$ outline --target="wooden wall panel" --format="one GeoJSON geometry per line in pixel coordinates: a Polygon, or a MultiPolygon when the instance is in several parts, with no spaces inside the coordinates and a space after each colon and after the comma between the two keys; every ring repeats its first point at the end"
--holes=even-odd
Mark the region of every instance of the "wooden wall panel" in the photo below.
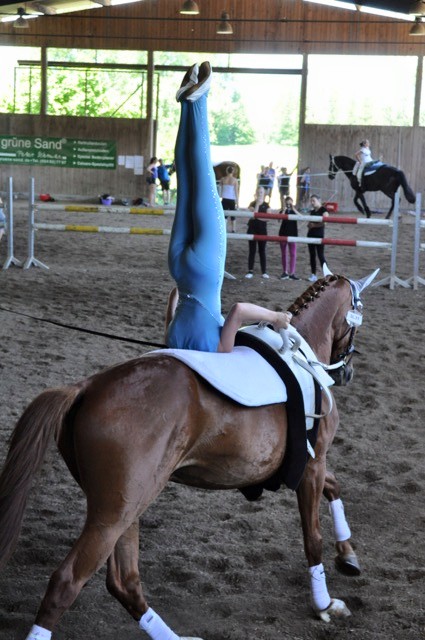
{"type": "Polygon", "coordinates": [[[31,22],[28,30],[14,29],[11,23],[0,23],[0,44],[110,49],[157,50],[211,52],[308,53],[423,54],[424,38],[409,37],[410,23],[344,10],[335,9],[297,0],[228,0],[227,4],[220,0],[199,0],[200,16],[183,16],[178,12],[183,0],[145,0],[139,3],[102,8],[59,16],[45,16],[31,22]],[[232,36],[217,35],[215,31],[225,4],[235,33],[232,36]]]}
{"type": "MultiPolygon", "coordinates": [[[[51,137],[65,137],[90,140],[116,140],[118,155],[142,155],[148,162],[147,129],[147,120],[133,119],[37,116],[31,115],[0,114],[0,132],[4,135],[21,135],[51,137]]],[[[0,164],[0,188],[5,189],[6,180],[11,174],[14,178],[14,191],[28,192],[29,177],[35,177],[36,193],[80,195],[92,197],[107,192],[116,196],[125,196],[136,197],[144,194],[145,184],[143,176],[135,176],[133,170],[118,165],[116,170],[77,169],[50,167],[0,164]]]]}
{"type": "MultiPolygon", "coordinates": [[[[361,141],[366,137],[370,140],[374,159],[383,156],[383,161],[403,170],[410,185],[415,192],[422,192],[425,178],[425,170],[422,153],[425,143],[425,128],[372,126],[363,127],[355,126],[306,125],[302,149],[300,149],[300,166],[310,166],[313,175],[311,189],[319,191],[319,195],[330,197],[335,189],[337,202],[343,210],[353,211],[353,199],[354,193],[347,178],[339,171],[336,181],[330,181],[327,176],[329,164],[329,154],[353,156],[361,141]]],[[[367,193],[366,198],[370,208],[384,209],[389,208],[389,199],[381,193],[367,193]]],[[[401,206],[412,208],[402,196],[401,206]]]]}

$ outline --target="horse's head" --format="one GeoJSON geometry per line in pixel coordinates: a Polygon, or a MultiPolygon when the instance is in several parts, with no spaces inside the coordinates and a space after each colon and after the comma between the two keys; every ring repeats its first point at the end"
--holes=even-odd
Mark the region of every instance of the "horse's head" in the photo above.
{"type": "MultiPolygon", "coordinates": [[[[354,345],[354,338],[358,328],[362,323],[362,319],[363,305],[361,299],[361,294],[364,289],[369,286],[379,271],[379,268],[371,274],[358,281],[354,281],[349,279],[344,279],[349,283],[351,296],[348,309],[343,309],[344,319],[341,324],[341,329],[342,333],[336,328],[331,354],[330,363],[331,367],[329,373],[337,386],[343,386],[348,384],[353,379],[354,371],[352,360],[353,356],[356,351],[354,345]]],[[[325,262],[324,267],[324,271],[328,276],[332,276],[325,262]]]]}
{"type": "Polygon", "coordinates": [[[330,162],[328,172],[328,178],[332,180],[335,179],[338,168],[336,164],[335,165],[335,160],[334,156],[330,154],[329,156],[330,160],[330,162]]]}
{"type": "Polygon", "coordinates": [[[325,277],[319,280],[307,289],[305,293],[297,299],[289,309],[294,315],[294,323],[316,353],[318,358],[327,364],[326,368],[333,379],[336,385],[346,385],[352,380],[354,373],[352,358],[355,352],[354,339],[358,328],[362,323],[362,310],[363,306],[360,298],[361,292],[372,282],[379,270],[369,276],[358,281],[353,281],[343,276],[334,275],[324,266],[325,277]],[[304,309],[311,309],[311,313],[303,312],[304,309]]]}

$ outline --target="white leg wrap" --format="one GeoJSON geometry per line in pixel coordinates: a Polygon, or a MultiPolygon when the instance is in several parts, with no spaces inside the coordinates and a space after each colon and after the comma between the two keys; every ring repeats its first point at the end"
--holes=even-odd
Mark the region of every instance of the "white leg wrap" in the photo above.
{"type": "Polygon", "coordinates": [[[348,524],[345,517],[344,508],[343,504],[340,498],[329,503],[329,510],[331,514],[333,522],[334,537],[336,542],[341,542],[347,540],[351,537],[351,532],[348,524]]]}
{"type": "Polygon", "coordinates": [[[51,640],[52,634],[52,632],[48,630],[37,625],[33,625],[26,639],[27,640],[51,640]]]}
{"type": "Polygon", "coordinates": [[[326,577],[323,564],[320,564],[309,568],[313,606],[316,611],[322,611],[328,608],[331,603],[331,599],[328,592],[326,582],[326,577]]]}
{"type": "Polygon", "coordinates": [[[155,611],[150,607],[147,612],[142,616],[139,622],[139,627],[147,633],[152,640],[179,640],[179,637],[172,631],[155,611]]]}

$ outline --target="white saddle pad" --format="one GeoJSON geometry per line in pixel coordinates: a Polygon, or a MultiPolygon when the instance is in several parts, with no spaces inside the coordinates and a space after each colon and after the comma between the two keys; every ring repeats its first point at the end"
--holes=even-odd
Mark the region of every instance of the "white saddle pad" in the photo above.
{"type": "MultiPolygon", "coordinates": [[[[281,378],[267,361],[255,351],[247,347],[238,346],[230,353],[214,353],[188,350],[172,349],[161,350],[162,354],[167,354],[180,360],[199,374],[215,388],[232,399],[246,406],[260,406],[287,401],[287,392],[286,387],[281,378]]],[[[305,414],[315,414],[315,391],[313,377],[293,360],[291,351],[287,351],[281,356],[289,366],[299,382],[303,394],[305,414]]],[[[247,327],[245,331],[263,340],[276,349],[280,347],[282,342],[281,336],[267,327],[247,327]]],[[[298,356],[310,361],[316,362],[316,356],[308,344],[292,326],[289,331],[301,340],[300,350],[296,351],[298,356]]],[[[314,366],[321,386],[330,386],[335,383],[321,366],[314,366]]],[[[307,417],[306,422],[306,428],[310,429],[313,425],[313,418],[307,417]]]]}
{"type": "Polygon", "coordinates": [[[181,361],[199,374],[215,388],[232,399],[246,406],[257,406],[285,402],[287,398],[286,388],[283,382],[272,366],[267,363],[262,357],[249,347],[235,347],[231,353],[216,353],[179,349],[164,349],[159,353],[169,355],[181,361]]]}

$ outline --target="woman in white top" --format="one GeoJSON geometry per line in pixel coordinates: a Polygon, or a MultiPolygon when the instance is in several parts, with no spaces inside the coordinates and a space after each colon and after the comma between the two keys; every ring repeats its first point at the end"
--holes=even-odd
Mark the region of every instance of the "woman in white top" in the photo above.
{"type": "MultiPolygon", "coordinates": [[[[233,176],[234,168],[229,165],[226,169],[226,176],[220,179],[220,194],[222,201],[222,206],[224,211],[235,211],[238,207],[239,189],[238,180],[233,176]]],[[[235,231],[235,217],[230,217],[230,222],[231,226],[230,230],[233,234],[235,231]]]]}
{"type": "Polygon", "coordinates": [[[368,139],[366,139],[360,143],[360,149],[355,153],[355,157],[357,162],[353,169],[353,174],[356,175],[360,186],[362,182],[362,175],[366,164],[373,161],[370,147],[370,143],[368,139]]]}

